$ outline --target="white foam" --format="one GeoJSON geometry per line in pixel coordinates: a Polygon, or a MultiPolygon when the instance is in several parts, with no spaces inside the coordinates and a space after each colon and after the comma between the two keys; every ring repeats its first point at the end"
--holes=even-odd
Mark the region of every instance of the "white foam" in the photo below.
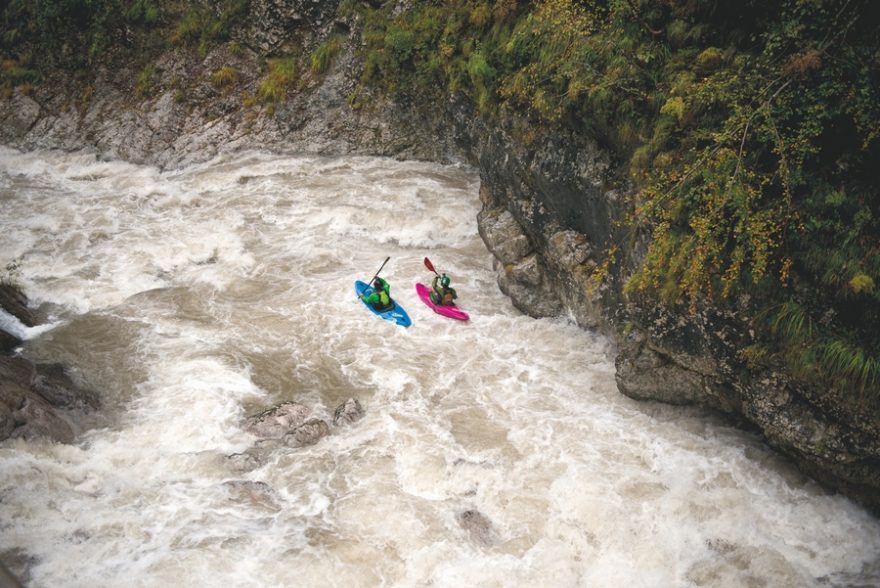
{"type": "Polygon", "coordinates": [[[31,327],[26,326],[16,317],[10,314],[4,310],[0,308],[0,329],[22,340],[29,340],[53,329],[58,326],[59,322],[52,322],[31,327]]]}

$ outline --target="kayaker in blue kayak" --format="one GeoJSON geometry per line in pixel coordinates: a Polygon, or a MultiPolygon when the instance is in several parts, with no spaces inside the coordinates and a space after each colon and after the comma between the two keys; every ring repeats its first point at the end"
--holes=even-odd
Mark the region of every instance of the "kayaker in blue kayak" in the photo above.
{"type": "Polygon", "coordinates": [[[432,281],[431,301],[435,304],[440,305],[451,305],[457,297],[455,289],[450,286],[451,280],[445,273],[434,277],[432,281]]]}
{"type": "Polygon", "coordinates": [[[380,277],[376,277],[373,283],[373,292],[366,296],[362,295],[362,299],[376,310],[381,311],[387,310],[393,307],[393,303],[390,296],[390,286],[387,281],[380,277]]]}

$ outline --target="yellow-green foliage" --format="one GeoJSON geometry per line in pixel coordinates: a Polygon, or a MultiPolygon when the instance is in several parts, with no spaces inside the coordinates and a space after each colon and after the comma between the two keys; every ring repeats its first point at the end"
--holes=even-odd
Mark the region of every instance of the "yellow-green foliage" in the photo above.
{"type": "Polygon", "coordinates": [[[272,59],[268,61],[268,72],[265,78],[259,83],[257,91],[257,97],[262,103],[274,105],[284,100],[290,87],[292,87],[298,78],[297,73],[297,66],[295,58],[291,57],[272,59]]]}
{"type": "Polygon", "coordinates": [[[669,98],[660,110],[661,114],[669,115],[673,117],[680,122],[684,115],[685,109],[685,104],[684,99],[679,96],[674,96],[676,97],[669,98]]]}
{"type": "Polygon", "coordinates": [[[177,23],[173,29],[170,36],[170,40],[173,44],[184,45],[194,44],[201,37],[205,19],[204,15],[199,11],[192,9],[187,12],[177,23]]]}
{"type": "Polygon", "coordinates": [[[136,96],[142,98],[150,96],[154,90],[154,85],[155,67],[151,64],[147,64],[136,76],[134,89],[136,96]]]}
{"type": "Polygon", "coordinates": [[[741,349],[738,354],[740,360],[750,367],[753,368],[757,368],[763,364],[770,355],[770,351],[765,345],[759,344],[753,344],[741,349]]]}
{"type": "Polygon", "coordinates": [[[870,294],[874,292],[875,284],[874,280],[866,274],[860,272],[851,278],[848,284],[853,293],[858,294],[870,294]]]}
{"type": "Polygon", "coordinates": [[[239,75],[236,69],[230,66],[226,65],[213,72],[211,76],[211,83],[217,88],[228,90],[238,82],[239,75]]]}
{"type": "Polygon", "coordinates": [[[13,88],[37,83],[40,79],[40,74],[35,70],[22,66],[18,60],[12,59],[2,59],[0,62],[0,90],[10,94],[13,88]]]}
{"type": "Polygon", "coordinates": [[[198,6],[191,7],[181,16],[174,26],[169,38],[173,44],[196,47],[200,55],[204,56],[212,46],[228,39],[233,26],[241,20],[247,12],[248,0],[218,0],[209,8],[198,6]]]}
{"type": "Polygon", "coordinates": [[[339,37],[335,36],[331,36],[314,51],[310,57],[310,69],[313,74],[322,74],[326,72],[335,56],[338,54],[341,46],[339,37]]]}

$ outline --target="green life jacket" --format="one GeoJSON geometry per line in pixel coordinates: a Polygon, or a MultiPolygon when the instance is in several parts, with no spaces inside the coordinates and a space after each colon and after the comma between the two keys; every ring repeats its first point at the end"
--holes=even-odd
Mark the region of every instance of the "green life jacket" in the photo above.
{"type": "Polygon", "coordinates": [[[378,309],[383,309],[388,307],[391,305],[390,292],[390,285],[383,278],[378,278],[382,286],[381,290],[374,287],[374,292],[366,299],[378,309]]]}

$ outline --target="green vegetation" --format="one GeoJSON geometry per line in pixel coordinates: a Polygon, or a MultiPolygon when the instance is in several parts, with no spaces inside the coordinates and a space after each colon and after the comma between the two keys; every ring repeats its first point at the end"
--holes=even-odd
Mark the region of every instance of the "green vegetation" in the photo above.
{"type": "Polygon", "coordinates": [[[322,74],[326,72],[335,57],[339,52],[341,46],[339,36],[332,36],[317,48],[310,56],[310,69],[313,74],[322,74]]]}
{"type": "Polygon", "coordinates": [[[297,63],[295,57],[288,57],[268,60],[268,72],[266,76],[260,83],[257,90],[257,97],[260,102],[269,105],[271,109],[285,98],[290,87],[294,85],[298,78],[297,63]]]}
{"type": "Polygon", "coordinates": [[[880,202],[875,171],[880,163],[880,62],[879,14],[869,0],[745,0],[736,4],[685,0],[548,0],[527,4],[511,1],[441,0],[395,14],[390,3],[374,9],[353,3],[348,9],[361,11],[366,47],[363,80],[400,94],[434,96],[461,91],[488,117],[507,109],[525,115],[530,122],[520,138],[527,141],[562,128],[596,140],[613,154],[637,189],[632,223],[653,232],[648,255],[625,289],[632,296],[646,296],[693,310],[747,293],[762,310],[765,344],[746,354],[753,359],[774,353],[786,359],[793,372],[842,390],[856,390],[880,399],[880,290],[880,202]]]}
{"type": "Polygon", "coordinates": [[[211,82],[216,88],[228,91],[236,84],[239,78],[239,75],[236,69],[230,66],[223,66],[211,74],[211,82]]]}
{"type": "Polygon", "coordinates": [[[178,19],[170,35],[171,44],[195,47],[201,56],[205,56],[211,47],[228,40],[233,25],[242,20],[247,13],[249,0],[222,0],[212,9],[197,5],[190,8],[178,19]]]}
{"type": "Polygon", "coordinates": [[[108,48],[124,41],[126,27],[148,27],[159,21],[160,13],[157,0],[57,0],[45,1],[23,0],[8,0],[0,4],[0,17],[3,33],[0,43],[0,52],[6,59],[14,59],[25,67],[36,69],[56,68],[77,69],[86,68],[100,58],[108,48]]]}
{"type": "Polygon", "coordinates": [[[135,83],[135,94],[140,98],[148,97],[153,93],[154,85],[155,67],[151,64],[147,64],[137,75],[135,83]]]}
{"type": "Polygon", "coordinates": [[[40,75],[38,71],[21,66],[15,59],[3,59],[0,63],[0,95],[9,96],[15,87],[26,89],[40,80],[40,75]]]}
{"type": "MultiPolygon", "coordinates": [[[[211,3],[211,7],[195,6],[175,0],[6,0],[0,3],[0,56],[4,63],[12,62],[24,72],[40,72],[62,69],[73,73],[85,71],[105,57],[111,47],[126,47],[133,35],[141,35],[140,40],[150,38],[150,45],[136,44],[140,52],[161,46],[160,33],[173,44],[194,47],[204,56],[211,47],[228,40],[232,27],[243,19],[248,10],[248,0],[221,0],[211,3]]],[[[22,76],[33,78],[25,82],[32,83],[41,77],[39,73],[15,74],[6,65],[0,83],[0,90],[20,85],[22,76]]]]}

